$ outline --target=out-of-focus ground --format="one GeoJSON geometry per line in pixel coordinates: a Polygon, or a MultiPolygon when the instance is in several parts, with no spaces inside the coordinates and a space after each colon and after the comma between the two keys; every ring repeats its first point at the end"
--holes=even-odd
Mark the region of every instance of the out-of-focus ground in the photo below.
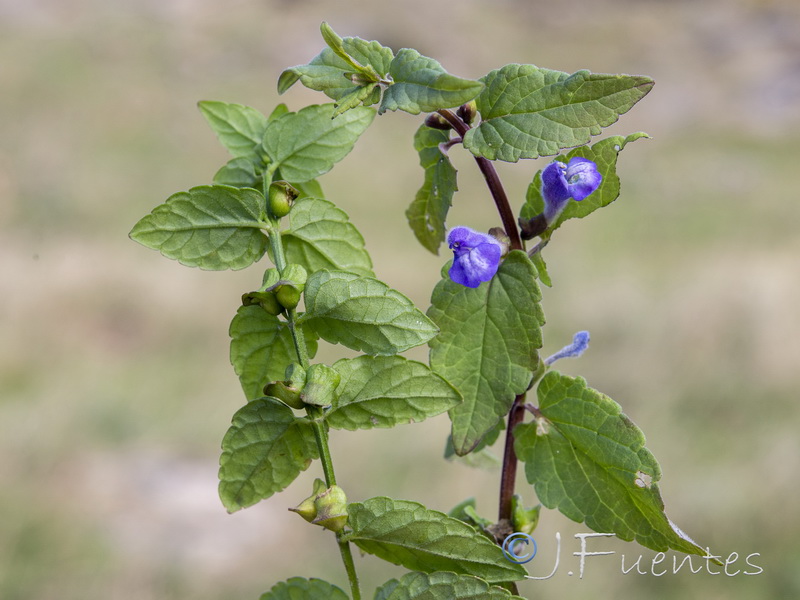
{"type": "MultiPolygon", "coordinates": [[[[558,365],[614,397],[643,429],[664,470],[662,489],[670,516],[697,540],[720,554],[740,553],[729,571],[748,570],[744,556],[764,569],[761,575],[620,573],[620,553],[648,568],[655,553],[635,545],[591,540],[589,550],[614,549],[618,554],[588,558],[583,580],[578,579],[574,533],[587,530],[548,510],[539,531],[540,555],[527,566],[538,577],[552,570],[556,531],[562,534],[561,568],[551,580],[522,584],[528,597],[800,598],[800,448],[798,394],[800,355],[800,200],[797,182],[800,122],[800,3],[762,0],[545,2],[416,0],[407,2],[140,0],[0,0],[0,596],[3,600],[192,599],[255,598],[277,581],[294,575],[320,576],[345,585],[331,537],[285,511],[308,494],[316,465],[282,494],[229,517],[215,495],[219,442],[243,396],[228,362],[227,326],[241,295],[261,279],[259,267],[239,273],[209,273],[183,267],[126,239],[133,223],[174,192],[207,182],[226,157],[194,105],[200,98],[240,102],[268,111],[278,102],[274,84],[283,67],[305,62],[322,48],[317,25],[327,19],[338,32],[419,49],[459,76],[477,77],[508,62],[528,62],[556,69],[643,73],[656,78],[655,90],[607,133],[649,132],[654,138],[631,145],[620,157],[623,194],[615,205],[560,231],[546,251],[555,285],[545,292],[545,352],[556,350],[579,328],[592,331],[592,348],[583,358],[558,365]]],[[[402,215],[422,179],[410,141],[419,118],[389,114],[378,118],[351,155],[322,180],[328,196],[347,210],[365,235],[378,275],[425,307],[445,256],[431,256],[414,242],[402,215]]],[[[447,424],[445,417],[387,432],[334,432],[332,443],[340,481],[354,500],[382,494],[413,499],[444,511],[470,494],[489,517],[495,512],[498,476],[440,460],[447,424]]],[[[453,150],[461,187],[450,222],[485,227],[493,212],[469,156],[453,150]]],[[[541,162],[499,166],[515,205],[541,162]]],[[[377,584],[402,572],[367,557],[359,561],[367,598],[377,584]]],[[[283,98],[294,110],[325,97],[297,87],[283,98]]],[[[321,351],[323,359],[336,358],[336,348],[321,351]]]]}

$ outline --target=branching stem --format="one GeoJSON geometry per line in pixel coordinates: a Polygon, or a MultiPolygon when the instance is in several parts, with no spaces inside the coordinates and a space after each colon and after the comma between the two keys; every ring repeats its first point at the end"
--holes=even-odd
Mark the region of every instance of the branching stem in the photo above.
{"type": "MultiPolygon", "coordinates": [[[[483,157],[475,156],[479,169],[485,180],[495,203],[504,228],[510,240],[510,250],[518,249],[523,250],[524,246],[520,236],[518,228],[506,194],[495,168],[491,161],[483,157]]],[[[442,109],[437,112],[450,123],[459,136],[463,137],[471,127],[450,110],[442,109]]]]}

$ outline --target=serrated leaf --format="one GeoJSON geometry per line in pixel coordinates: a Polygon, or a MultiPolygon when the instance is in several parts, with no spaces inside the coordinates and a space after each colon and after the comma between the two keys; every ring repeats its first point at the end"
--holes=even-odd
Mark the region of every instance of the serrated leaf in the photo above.
{"type": "Polygon", "coordinates": [[[425,343],[437,334],[437,328],[407,297],[378,280],[342,271],[317,271],[308,278],[304,292],[306,312],[300,319],[307,322],[322,338],[331,343],[340,343],[351,349],[374,355],[392,355],[425,343]]]}
{"type": "Polygon", "coordinates": [[[274,398],[264,397],[250,402],[235,413],[232,424],[223,439],[219,475],[219,495],[229,513],[252,505],[284,489],[319,456],[311,425],[306,419],[295,417],[291,409],[274,398]]]}
{"type": "Polygon", "coordinates": [[[341,38],[341,50],[353,60],[345,60],[329,47],[324,49],[306,65],[299,65],[285,70],[279,78],[278,90],[281,95],[298,81],[308,88],[322,92],[334,100],[339,100],[360,85],[353,82],[352,74],[357,71],[367,83],[377,74],[379,78],[385,78],[394,55],[390,48],[384,47],[376,41],[366,41],[357,37],[341,38]]]}
{"type": "Polygon", "coordinates": [[[476,100],[483,121],[464,135],[464,146],[477,156],[509,162],[557,154],[561,149],[585,144],[604,127],[612,124],[650,91],[654,83],[650,78],[641,76],[597,74],[584,70],[572,74],[540,68],[530,65],[511,64],[491,72],[482,79],[486,86],[476,100]]]}
{"type": "Polygon", "coordinates": [[[447,142],[451,133],[422,125],[415,134],[414,146],[419,154],[420,164],[425,171],[424,184],[405,213],[410,227],[421,244],[434,254],[438,254],[440,244],[445,240],[445,223],[454,193],[457,189],[456,170],[449,159],[439,148],[439,144],[447,142]]]}
{"type": "Polygon", "coordinates": [[[450,461],[454,461],[470,467],[486,470],[493,470],[502,464],[501,459],[489,449],[497,440],[502,432],[505,431],[505,420],[501,419],[494,428],[484,435],[474,449],[464,456],[460,456],[456,454],[452,439],[452,434],[448,436],[445,446],[444,458],[450,461]]]}
{"type": "Polygon", "coordinates": [[[537,270],[539,281],[547,287],[552,287],[552,281],[548,272],[546,263],[542,255],[541,251],[535,253],[530,257],[537,270]]]}
{"type": "Polygon", "coordinates": [[[450,74],[434,59],[420,55],[416,50],[405,48],[399,51],[391,63],[389,74],[394,82],[384,92],[379,112],[402,110],[411,114],[418,114],[422,112],[433,112],[440,109],[459,106],[475,98],[483,88],[483,84],[478,81],[460,78],[450,74]]]}
{"type": "Polygon", "coordinates": [[[247,158],[259,162],[261,158],[258,152],[267,126],[267,118],[256,109],[239,104],[235,104],[216,101],[201,101],[197,105],[225,148],[235,157],[247,158]]]}
{"type": "Polygon", "coordinates": [[[131,239],[160,252],[166,257],[177,260],[182,264],[208,270],[241,269],[260,259],[266,251],[268,239],[261,229],[268,226],[263,220],[264,198],[255,190],[216,185],[195,187],[186,192],[176,193],[139,221],[130,232],[131,239]]]}
{"type": "Polygon", "coordinates": [[[324,269],[345,271],[372,277],[372,262],[364,246],[363,238],[356,228],[350,223],[346,213],[329,201],[319,198],[304,198],[296,202],[289,215],[289,228],[281,234],[286,256],[288,262],[303,265],[309,274],[324,269]]]}
{"type": "Polygon", "coordinates": [[[262,185],[262,175],[256,173],[255,166],[251,159],[243,158],[236,158],[231,160],[218,170],[213,179],[214,183],[220,185],[226,185],[241,188],[252,188],[258,190],[262,185]]]}
{"type": "Polygon", "coordinates": [[[514,581],[523,579],[526,573],[522,567],[506,560],[501,549],[472,527],[461,521],[438,511],[428,509],[419,503],[376,496],[361,503],[351,503],[348,507],[348,524],[353,530],[343,538],[354,543],[363,551],[377,556],[389,562],[425,572],[443,571],[476,576],[490,583],[514,581]]]}
{"type": "Polygon", "coordinates": [[[471,451],[510,409],[516,395],[526,391],[538,361],[537,351],[542,343],[540,326],[544,323],[535,268],[524,251],[512,251],[502,263],[494,278],[476,288],[467,288],[445,278],[435,286],[428,315],[440,329],[439,335],[430,342],[430,367],[455,386],[464,397],[464,402],[450,411],[453,444],[457,454],[464,455],[471,451]]]}
{"type": "Polygon", "coordinates": [[[472,576],[446,572],[437,572],[431,573],[414,572],[404,575],[399,581],[391,580],[379,588],[376,594],[376,599],[388,600],[525,600],[519,596],[513,595],[508,591],[498,586],[490,586],[487,582],[472,576]]]}
{"type": "MultiPolygon", "coordinates": [[[[285,370],[288,365],[298,361],[290,330],[285,322],[268,313],[259,305],[241,306],[230,324],[229,333],[231,338],[230,359],[247,399],[251,400],[263,396],[263,389],[266,383],[284,379],[285,370]]],[[[309,357],[313,358],[317,350],[317,341],[312,332],[304,330],[309,357]]]]}
{"type": "Polygon", "coordinates": [[[336,103],[333,115],[335,117],[362,104],[369,105],[375,103],[372,98],[376,90],[380,91],[380,86],[376,84],[368,84],[363,86],[357,87],[351,90],[340,98],[336,103]]]}
{"type": "Polygon", "coordinates": [[[352,359],[341,359],[332,366],[342,376],[336,392],[337,398],[325,419],[332,428],[350,430],[394,427],[399,424],[418,422],[445,412],[461,401],[460,395],[452,386],[422,363],[406,359],[400,356],[362,356],[352,359]]]}
{"type": "Polygon", "coordinates": [[[323,580],[314,578],[306,579],[299,577],[293,577],[284,582],[281,582],[272,587],[270,591],[261,595],[260,600],[348,600],[347,594],[338,587],[323,580]]]}
{"type": "Polygon", "coordinates": [[[516,455],[524,462],[527,479],[535,487],[538,498],[547,508],[557,508],[570,519],[584,523],[597,532],[614,533],[623,540],[635,540],[646,547],[659,551],[670,549],[704,556],[706,552],[675,527],[666,516],[657,481],[662,477],[660,467],[653,456],[645,447],[644,433],[622,412],[618,404],[603,394],[588,387],[582,378],[570,378],[552,370],[538,385],[539,414],[534,422],[520,425],[514,430],[516,455]]]}
{"type": "MultiPolygon", "coordinates": [[[[629,143],[649,136],[641,132],[626,136],[612,136],[599,141],[591,146],[584,146],[574,149],[558,159],[565,163],[575,156],[586,158],[596,163],[598,172],[603,176],[599,188],[579,203],[572,199],[550,229],[555,230],[565,221],[572,218],[582,218],[598,209],[608,205],[618,198],[620,191],[620,180],[616,173],[616,165],[619,153],[629,143]]],[[[532,218],[545,210],[541,192],[541,169],[536,174],[527,191],[526,201],[521,210],[520,216],[524,219],[532,218]]]]}
{"type": "Polygon", "coordinates": [[[348,154],[359,137],[374,119],[375,110],[363,107],[357,107],[333,119],[334,104],[308,106],[295,113],[287,113],[269,122],[263,137],[263,148],[272,161],[274,167],[279,167],[283,178],[288,181],[301,183],[315,178],[329,171],[334,165],[348,154]]]}

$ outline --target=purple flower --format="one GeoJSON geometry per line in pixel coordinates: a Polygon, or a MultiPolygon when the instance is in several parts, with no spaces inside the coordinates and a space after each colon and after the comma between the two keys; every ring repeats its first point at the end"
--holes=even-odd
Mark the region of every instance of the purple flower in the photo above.
{"type": "Polygon", "coordinates": [[[567,164],[557,161],[550,163],[542,172],[542,196],[545,204],[544,215],[548,225],[554,222],[564,209],[568,200],[573,197],[577,202],[583,200],[597,189],[602,181],[602,176],[597,170],[596,163],[581,157],[572,157],[567,164]]]}
{"type": "Polygon", "coordinates": [[[588,331],[579,331],[574,335],[572,343],[566,346],[554,354],[544,360],[545,365],[550,365],[556,361],[565,358],[576,358],[582,355],[587,349],[589,344],[590,336],[588,331]]]}
{"type": "Polygon", "coordinates": [[[456,283],[472,288],[478,287],[481,282],[489,281],[497,271],[503,251],[501,244],[494,238],[487,234],[481,233],[460,225],[449,232],[447,240],[450,248],[454,253],[454,260],[449,272],[450,278],[456,283]]]}

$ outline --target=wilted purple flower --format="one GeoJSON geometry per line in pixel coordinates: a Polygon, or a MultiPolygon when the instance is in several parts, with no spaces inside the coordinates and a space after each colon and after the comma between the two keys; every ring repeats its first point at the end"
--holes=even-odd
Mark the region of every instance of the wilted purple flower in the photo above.
{"type": "Polygon", "coordinates": [[[544,360],[545,365],[550,365],[554,362],[563,358],[576,358],[582,355],[588,347],[590,336],[589,331],[579,331],[574,335],[572,343],[566,346],[554,354],[544,360]]]}
{"type": "Polygon", "coordinates": [[[544,215],[548,226],[560,215],[570,197],[580,202],[596,190],[602,182],[602,176],[597,170],[596,163],[581,157],[572,157],[567,164],[557,161],[550,163],[542,172],[542,196],[545,204],[544,215]]]}
{"type": "Polygon", "coordinates": [[[454,253],[454,260],[449,272],[450,278],[456,283],[472,288],[478,287],[481,282],[488,281],[492,278],[498,269],[503,250],[501,244],[494,238],[487,234],[481,233],[460,225],[449,232],[447,240],[450,248],[454,253]]]}

